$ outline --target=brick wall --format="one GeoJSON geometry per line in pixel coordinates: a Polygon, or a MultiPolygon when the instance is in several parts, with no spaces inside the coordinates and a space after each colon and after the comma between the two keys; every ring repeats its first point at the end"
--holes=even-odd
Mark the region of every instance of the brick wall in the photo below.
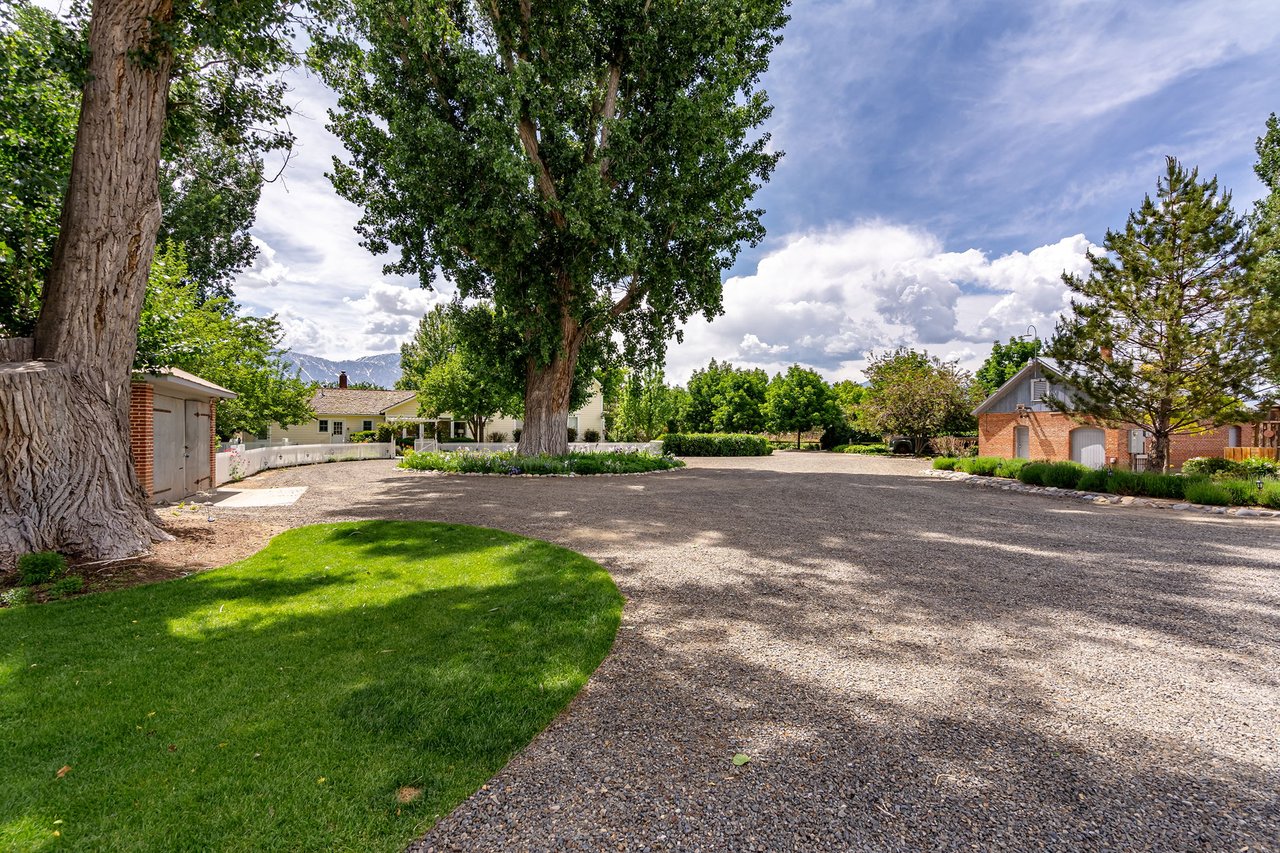
{"type": "MultiPolygon", "coordinates": [[[[1090,424],[1079,422],[1064,414],[1055,412],[1029,412],[1025,418],[1016,413],[989,413],[979,416],[979,455],[1012,458],[1016,456],[1015,427],[1026,426],[1029,431],[1029,459],[1067,462],[1071,457],[1070,435],[1073,430],[1090,424]]],[[[1132,463],[1128,450],[1128,435],[1126,430],[1105,429],[1105,452],[1108,463],[1127,469],[1132,463]]]]}
{"type": "Polygon", "coordinates": [[[129,433],[131,453],[135,470],[139,480],[148,497],[153,496],[154,480],[154,389],[150,384],[136,382],[131,384],[129,433]]]}
{"type": "MultiPolygon", "coordinates": [[[[1226,426],[1195,435],[1185,434],[1175,435],[1170,437],[1170,469],[1178,469],[1189,459],[1202,456],[1220,457],[1224,455],[1224,450],[1228,445],[1228,435],[1230,427],[1226,426]]],[[[1250,438],[1250,426],[1244,425],[1241,429],[1240,443],[1247,443],[1250,438]]]]}
{"type": "Polygon", "coordinates": [[[208,488],[212,490],[216,487],[216,457],[220,444],[216,432],[217,398],[209,398],[209,422],[210,436],[208,482],[208,488]]]}

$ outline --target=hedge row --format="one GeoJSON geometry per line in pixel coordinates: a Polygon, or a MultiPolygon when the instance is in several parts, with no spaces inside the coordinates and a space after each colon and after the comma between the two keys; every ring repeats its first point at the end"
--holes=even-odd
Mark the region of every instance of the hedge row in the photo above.
{"type": "Polygon", "coordinates": [[[674,433],[663,436],[662,441],[664,454],[693,457],[698,456],[768,456],[773,452],[768,440],[762,436],[745,434],[685,434],[674,433]]]}

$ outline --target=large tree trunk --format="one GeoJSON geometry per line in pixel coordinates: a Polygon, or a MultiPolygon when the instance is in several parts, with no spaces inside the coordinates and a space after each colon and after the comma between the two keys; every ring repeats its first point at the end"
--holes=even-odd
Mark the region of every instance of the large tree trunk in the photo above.
{"type": "Polygon", "coordinates": [[[524,408],[524,422],[517,452],[522,455],[562,455],[568,453],[567,418],[577,356],[576,345],[567,353],[561,353],[548,365],[539,365],[531,357],[526,368],[526,384],[524,408]]]}
{"type": "Polygon", "coordinates": [[[91,19],[89,80],[84,90],[70,180],[53,261],[34,338],[33,361],[8,360],[0,368],[0,562],[11,561],[17,552],[48,549],[88,558],[111,559],[144,550],[153,539],[166,539],[136,478],[130,455],[128,414],[131,369],[136,347],[136,334],[160,215],[157,174],[173,56],[165,49],[154,53],[150,20],[165,21],[172,17],[171,0],[95,0],[91,19]]]}

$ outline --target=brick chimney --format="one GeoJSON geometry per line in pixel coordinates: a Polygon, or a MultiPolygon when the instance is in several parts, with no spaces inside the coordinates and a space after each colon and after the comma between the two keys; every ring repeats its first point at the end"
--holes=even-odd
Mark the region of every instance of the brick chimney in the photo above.
{"type": "Polygon", "coordinates": [[[343,371],[339,373],[338,382],[338,389],[348,389],[348,378],[346,373],[343,371]]]}

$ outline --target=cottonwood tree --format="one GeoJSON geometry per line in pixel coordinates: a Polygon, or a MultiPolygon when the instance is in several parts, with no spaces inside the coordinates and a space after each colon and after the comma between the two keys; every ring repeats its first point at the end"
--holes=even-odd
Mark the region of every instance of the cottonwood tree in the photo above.
{"type": "Polygon", "coordinates": [[[1167,470],[1170,437],[1247,419],[1250,401],[1260,400],[1272,391],[1265,377],[1274,326],[1259,321],[1274,303],[1255,268],[1258,254],[1246,220],[1232,210],[1230,192],[1220,192],[1215,178],[1204,182],[1170,156],[1154,199],[1148,195],[1119,232],[1108,230],[1104,244],[1107,255],[1088,254],[1091,270],[1087,277],[1067,273],[1063,279],[1072,292],[1071,313],[1060,324],[1047,349],[1074,390],[1069,401],[1048,400],[1056,408],[1112,425],[1142,427],[1153,436],[1150,467],[1167,470]]]}
{"type": "Polygon", "coordinates": [[[993,342],[991,353],[975,373],[975,380],[988,395],[993,394],[1024,367],[1026,363],[1037,355],[1040,345],[1038,340],[1020,340],[1010,336],[1008,343],[993,342]]]}
{"type": "Polygon", "coordinates": [[[866,430],[885,435],[905,435],[911,437],[916,454],[924,452],[930,438],[945,432],[972,429],[971,411],[981,399],[983,393],[968,373],[952,362],[945,362],[927,353],[907,348],[900,348],[871,358],[865,372],[869,383],[860,403],[860,422],[866,430]]]}
{"type": "Polygon", "coordinates": [[[758,83],[784,23],[786,0],[741,0],[731,3],[612,0],[510,0],[429,4],[401,0],[332,0],[332,24],[317,35],[313,57],[321,75],[341,94],[331,127],[352,154],[348,163],[334,162],[333,183],[342,195],[365,209],[360,228],[366,247],[377,253],[399,250],[388,272],[415,273],[429,287],[438,271],[455,284],[464,298],[487,298],[516,337],[507,355],[521,370],[524,404],[521,453],[563,453],[567,450],[566,421],[579,360],[593,347],[617,335],[631,364],[658,363],[668,338],[695,312],[711,318],[721,310],[721,273],[732,264],[740,245],[762,239],[761,213],[748,203],[780,157],[755,130],[771,112],[758,83]]]}
{"type": "Polygon", "coordinates": [[[686,414],[687,428],[693,432],[754,433],[765,431],[767,418],[765,410],[769,377],[762,369],[735,368],[730,362],[712,359],[705,369],[693,371],[687,386],[690,399],[686,414]]]}
{"type": "Polygon", "coordinates": [[[160,215],[157,179],[173,75],[196,72],[210,62],[235,68],[235,77],[249,85],[288,59],[287,4],[270,0],[94,0],[88,34],[89,53],[70,175],[51,265],[33,337],[0,342],[0,561],[24,551],[50,549],[103,560],[136,553],[167,534],[160,528],[133,471],[128,440],[129,387],[139,323],[160,215]]]}

